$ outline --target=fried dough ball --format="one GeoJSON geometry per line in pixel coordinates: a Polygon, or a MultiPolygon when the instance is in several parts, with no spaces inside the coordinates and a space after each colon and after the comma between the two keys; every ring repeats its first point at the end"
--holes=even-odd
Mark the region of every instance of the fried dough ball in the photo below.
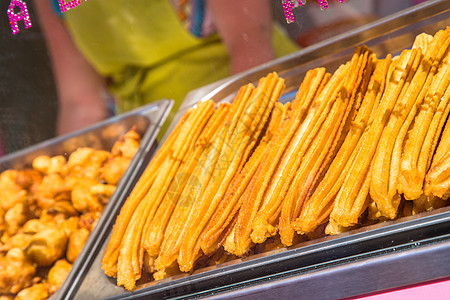
{"type": "Polygon", "coordinates": [[[64,216],[64,220],[70,217],[77,216],[78,214],[77,210],[74,207],[71,202],[72,201],[57,201],[54,206],[50,207],[46,210],[49,215],[54,215],[61,214],[64,216]]]}
{"type": "Polygon", "coordinates": [[[32,286],[28,288],[21,290],[14,299],[17,300],[40,300],[47,299],[49,296],[49,288],[47,284],[45,283],[40,283],[32,286]]]}
{"type": "Polygon", "coordinates": [[[131,159],[126,157],[120,156],[115,156],[117,157],[112,157],[105,165],[104,167],[103,178],[107,183],[113,185],[117,185],[120,179],[123,175],[128,167],[131,161],[131,159]]]}
{"type": "Polygon", "coordinates": [[[92,231],[97,223],[101,215],[101,213],[99,212],[87,212],[83,214],[82,214],[79,219],[79,227],[81,228],[85,228],[90,231],[92,231]]]}
{"type": "Polygon", "coordinates": [[[28,190],[32,193],[36,193],[39,186],[42,181],[43,177],[41,173],[38,171],[31,169],[24,169],[26,170],[22,170],[18,171],[16,179],[16,183],[21,187],[28,190]]]}
{"type": "Polygon", "coordinates": [[[85,228],[82,228],[75,231],[70,235],[66,253],[67,260],[72,263],[74,263],[76,259],[82,250],[89,236],[90,232],[90,231],[85,228]]]}
{"type": "Polygon", "coordinates": [[[24,250],[28,247],[33,237],[33,235],[32,234],[24,233],[18,233],[8,238],[5,237],[5,239],[4,244],[0,246],[0,251],[9,251],[10,249],[17,248],[24,250]]]}
{"type": "Polygon", "coordinates": [[[83,177],[94,179],[98,178],[101,172],[101,168],[110,156],[110,152],[101,150],[97,150],[90,148],[80,148],[73,152],[70,156],[67,165],[70,171],[79,173],[83,175],[83,177]]]}
{"type": "Polygon", "coordinates": [[[44,177],[41,183],[38,188],[36,197],[51,198],[55,198],[59,195],[63,193],[68,191],[64,178],[59,174],[54,173],[56,174],[50,174],[44,177]]]}
{"type": "Polygon", "coordinates": [[[9,250],[6,256],[0,256],[0,293],[5,294],[13,294],[17,293],[24,288],[29,287],[32,283],[33,277],[36,273],[36,269],[30,261],[29,261],[24,253],[24,251],[18,248],[14,248],[9,250]]]}
{"type": "Polygon", "coordinates": [[[93,186],[92,186],[89,191],[89,192],[92,196],[97,198],[98,202],[102,204],[102,205],[106,205],[109,201],[109,200],[115,191],[117,186],[113,185],[103,184],[98,184],[93,186]]]}
{"type": "Polygon", "coordinates": [[[133,128],[124,135],[125,136],[120,137],[118,141],[114,144],[112,149],[111,152],[112,156],[122,156],[127,158],[132,159],[133,157],[136,153],[139,147],[140,140],[140,135],[137,133],[135,128],[133,128]]]}
{"type": "Polygon", "coordinates": [[[74,231],[78,230],[79,226],[79,218],[76,216],[72,217],[71,217],[65,220],[60,224],[60,228],[64,230],[67,236],[70,236],[74,231]]]}
{"type": "Polygon", "coordinates": [[[41,172],[45,174],[54,174],[58,173],[61,174],[65,174],[66,172],[66,161],[65,157],[60,155],[61,156],[48,157],[50,156],[42,155],[44,156],[39,156],[34,159],[32,163],[32,167],[36,170],[41,172]]]}
{"type": "Polygon", "coordinates": [[[24,202],[26,199],[27,193],[28,192],[15,182],[19,171],[13,170],[6,170],[0,174],[0,206],[5,210],[7,210],[14,206],[15,204],[24,202]]]}
{"type": "Polygon", "coordinates": [[[27,206],[23,203],[16,203],[12,208],[7,211],[4,217],[5,223],[7,230],[8,234],[12,235],[16,233],[22,225],[26,223],[29,219],[33,217],[27,206]]]}
{"type": "Polygon", "coordinates": [[[47,209],[43,211],[40,217],[40,219],[43,223],[48,224],[47,228],[54,227],[59,227],[65,220],[65,216],[62,214],[55,214],[48,211],[48,209],[47,209]]]}
{"type": "Polygon", "coordinates": [[[34,262],[38,264],[38,266],[49,266],[57,260],[64,256],[68,239],[64,230],[59,228],[47,228],[42,231],[34,235],[32,240],[26,250],[26,254],[29,259],[34,262]]]}
{"type": "Polygon", "coordinates": [[[92,231],[100,218],[101,212],[116,188],[117,183],[137,150],[140,138],[136,132],[131,132],[115,144],[115,156],[106,151],[87,148],[79,148],[67,159],[63,156],[38,156],[32,162],[33,169],[9,170],[0,173],[0,300],[13,299],[16,293],[16,299],[46,299],[60,288],[70,271],[73,263],[79,255],[92,231]],[[105,169],[109,171],[114,185],[106,184],[103,173],[105,169]]]}
{"type": "Polygon", "coordinates": [[[48,226],[51,225],[57,225],[53,223],[49,224],[49,223],[39,219],[31,219],[24,224],[22,228],[22,232],[27,233],[31,233],[33,234],[43,230],[48,226]]]}
{"type": "Polygon", "coordinates": [[[77,183],[73,188],[71,193],[72,203],[76,210],[82,213],[88,211],[101,211],[103,208],[98,198],[94,196],[90,193],[90,188],[99,183],[95,180],[86,178],[80,178],[77,183]]]}
{"type": "Polygon", "coordinates": [[[71,264],[64,259],[60,259],[62,260],[58,260],[50,270],[48,276],[48,280],[50,287],[50,293],[54,293],[61,287],[68,275],[71,270],[72,266],[72,264],[71,264]]]}

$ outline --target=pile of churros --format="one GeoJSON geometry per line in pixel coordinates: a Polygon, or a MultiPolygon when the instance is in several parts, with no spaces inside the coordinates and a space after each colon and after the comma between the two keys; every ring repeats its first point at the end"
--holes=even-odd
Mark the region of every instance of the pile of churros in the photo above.
{"type": "Polygon", "coordinates": [[[199,103],[187,111],[142,175],[120,212],[102,260],[102,267],[107,275],[117,278],[117,283],[132,291],[145,272],[151,274],[155,280],[258,252],[291,245],[327,234],[335,234],[365,225],[431,210],[445,206],[450,195],[450,124],[447,120],[450,109],[450,27],[433,35],[422,34],[417,37],[411,50],[404,50],[399,56],[380,59],[366,46],[357,47],[350,61],[342,65],[332,74],[320,67],[307,72],[292,103],[281,104],[278,100],[285,87],[284,80],[273,73],[261,79],[256,88],[251,84],[242,87],[233,102],[216,105],[212,100],[199,103]]]}

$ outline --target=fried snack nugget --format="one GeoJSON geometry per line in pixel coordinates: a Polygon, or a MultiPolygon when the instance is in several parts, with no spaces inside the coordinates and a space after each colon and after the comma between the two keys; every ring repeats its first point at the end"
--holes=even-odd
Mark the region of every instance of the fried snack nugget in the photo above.
{"type": "MultiPolygon", "coordinates": [[[[0,208],[0,293],[10,295],[19,299],[46,299],[60,287],[70,270],[72,265],[65,260],[66,257],[73,262],[81,251],[88,236],[98,220],[102,211],[115,189],[115,185],[105,184],[103,177],[105,163],[112,158],[125,158],[128,164],[120,165],[121,171],[128,165],[136,150],[136,145],[140,140],[138,133],[133,129],[114,145],[114,157],[106,151],[87,148],[81,148],[73,153],[67,162],[64,156],[39,156],[34,159],[32,165],[35,169],[7,170],[0,174],[0,197],[3,197],[0,208]]],[[[114,169],[114,161],[110,164],[114,169]]]]}

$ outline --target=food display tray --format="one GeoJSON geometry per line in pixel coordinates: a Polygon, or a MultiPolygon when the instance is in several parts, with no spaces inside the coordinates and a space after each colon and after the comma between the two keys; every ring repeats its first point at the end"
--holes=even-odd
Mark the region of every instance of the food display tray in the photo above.
{"type": "MultiPolygon", "coordinates": [[[[101,269],[101,260],[111,233],[111,222],[102,232],[97,248],[93,249],[85,268],[78,276],[78,283],[65,291],[65,298],[72,299],[180,299],[215,298],[220,299],[237,298],[246,299],[252,297],[279,299],[285,295],[293,298],[316,299],[343,298],[450,276],[450,206],[434,211],[366,227],[352,231],[306,242],[293,246],[234,260],[223,264],[198,270],[191,274],[181,274],[162,280],[138,285],[135,291],[129,292],[122,287],[118,287],[114,278],[107,277],[101,269]],[[399,275],[388,277],[375,272],[383,270],[383,265],[390,275],[398,271],[399,275]],[[420,264],[415,259],[427,257],[432,252],[434,259],[423,260],[420,264]],[[360,282],[350,283],[352,278],[359,278],[360,282]],[[371,271],[363,273],[366,264],[371,271]],[[354,287],[341,286],[343,282],[354,287]],[[372,281],[375,275],[379,281],[372,281]],[[421,266],[417,270],[414,265],[421,266]],[[344,273],[351,276],[343,277],[344,273]],[[308,293],[309,287],[313,293],[308,293]],[[392,265],[395,269],[388,269],[392,265]]],[[[232,100],[240,86],[249,82],[257,83],[260,78],[275,70],[286,82],[286,89],[281,101],[285,102],[292,100],[306,72],[314,67],[325,67],[331,72],[351,58],[355,46],[365,44],[381,58],[389,53],[396,55],[406,48],[410,48],[416,35],[424,32],[432,34],[450,24],[450,0],[431,0],[424,3],[358,28],[249,71],[226,79],[193,91],[187,95],[169,128],[170,132],[186,110],[203,100],[212,99],[217,103],[232,100]]]]}
{"type": "Polygon", "coordinates": [[[66,291],[77,285],[80,279],[78,275],[87,268],[86,263],[90,261],[92,254],[99,245],[100,239],[109,228],[127,195],[152,157],[157,147],[156,137],[168,115],[173,105],[173,101],[164,99],[107,120],[82,130],[49,140],[0,158],[0,171],[13,168],[18,169],[30,167],[34,158],[41,155],[47,155],[51,156],[62,155],[68,158],[70,154],[80,147],[88,147],[100,150],[111,150],[113,145],[117,140],[134,126],[142,138],[138,150],[119,183],[109,202],[105,207],[97,225],[90,235],[81,253],[75,262],[69,275],[61,289],[51,298],[65,298],[66,291]]]}

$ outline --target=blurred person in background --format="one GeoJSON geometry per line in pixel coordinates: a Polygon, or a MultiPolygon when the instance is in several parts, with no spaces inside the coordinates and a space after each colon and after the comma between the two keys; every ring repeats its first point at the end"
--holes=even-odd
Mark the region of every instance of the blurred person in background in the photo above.
{"type": "Polygon", "coordinates": [[[58,2],[54,0],[34,0],[35,5],[51,56],[59,101],[58,133],[63,134],[97,122],[109,116],[108,107],[111,103],[109,91],[117,101],[118,112],[124,112],[162,98],[175,99],[175,106],[170,114],[174,114],[188,91],[251,68],[297,50],[295,44],[279,30],[273,26],[269,0],[132,0],[99,0],[81,1],[81,4],[58,16],[58,2]]]}

